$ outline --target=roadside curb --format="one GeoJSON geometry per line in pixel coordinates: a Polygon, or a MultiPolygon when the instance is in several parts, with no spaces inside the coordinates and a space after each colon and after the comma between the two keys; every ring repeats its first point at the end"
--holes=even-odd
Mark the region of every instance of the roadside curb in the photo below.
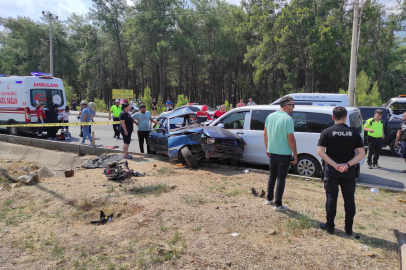
{"type": "MultiPolygon", "coordinates": [[[[377,188],[400,192],[406,192],[406,189],[399,188],[381,185],[362,183],[358,183],[358,181],[356,185],[361,187],[368,188],[377,188]]],[[[233,170],[241,170],[245,168],[243,167],[234,167],[225,165],[221,165],[213,163],[203,163],[202,166],[207,167],[211,167],[224,169],[233,170]]],[[[287,177],[294,179],[309,181],[314,181],[322,183],[324,182],[319,178],[308,177],[299,175],[289,174],[288,173],[287,177]]],[[[252,169],[248,168],[249,171],[252,172],[269,175],[269,171],[265,170],[257,169],[252,169]]]]}
{"type": "MultiPolygon", "coordinates": [[[[5,142],[9,143],[36,147],[45,149],[58,151],[65,152],[77,153],[79,155],[95,155],[97,156],[108,153],[113,153],[117,154],[122,152],[121,150],[101,148],[84,145],[68,143],[57,141],[46,140],[42,139],[30,138],[3,134],[0,134],[0,142],[5,142]]],[[[146,157],[149,155],[138,153],[130,152],[133,156],[140,157],[146,157]]]]}

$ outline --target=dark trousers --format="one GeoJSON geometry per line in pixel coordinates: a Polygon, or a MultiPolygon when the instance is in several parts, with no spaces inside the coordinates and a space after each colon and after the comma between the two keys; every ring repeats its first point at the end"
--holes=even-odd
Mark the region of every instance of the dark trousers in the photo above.
{"type": "Polygon", "coordinates": [[[48,127],[47,134],[48,138],[55,138],[58,136],[56,136],[58,129],[58,127],[48,127]]]}
{"type": "Polygon", "coordinates": [[[147,145],[147,152],[149,155],[150,151],[149,145],[148,141],[148,138],[150,133],[150,131],[139,131],[137,132],[139,141],[139,146],[141,153],[144,153],[144,139],[147,145]]]}
{"type": "Polygon", "coordinates": [[[274,188],[276,182],[275,202],[274,202],[276,206],[282,206],[282,197],[284,192],[285,186],[285,181],[291,161],[291,155],[286,155],[270,154],[269,160],[270,168],[270,172],[267,189],[267,200],[272,201],[274,197],[274,188]]]}
{"type": "MultiPolygon", "coordinates": [[[[38,130],[38,137],[41,138],[42,138],[42,134],[44,130],[44,127],[39,127],[38,130]]],[[[40,124],[42,124],[42,122],[40,118],[39,118],[37,122],[40,124]]]]}
{"type": "Polygon", "coordinates": [[[377,138],[369,137],[368,140],[368,149],[367,162],[369,165],[372,164],[377,164],[378,162],[379,156],[381,152],[382,148],[382,138],[377,138]],[[372,156],[373,154],[373,158],[372,160],[372,156]]]}
{"type": "Polygon", "coordinates": [[[344,202],[345,216],[345,223],[346,231],[352,231],[352,227],[354,218],[356,212],[355,201],[354,196],[356,187],[355,174],[355,167],[351,167],[348,172],[342,173],[339,172],[332,167],[330,165],[326,164],[324,175],[324,186],[326,193],[326,217],[327,221],[326,224],[328,230],[334,230],[335,225],[334,222],[337,210],[337,202],[339,187],[340,186],[344,202]]]}
{"type": "MultiPolygon", "coordinates": [[[[113,124],[113,128],[115,136],[118,137],[120,136],[120,132],[119,130],[120,124],[113,124]]],[[[120,121],[119,117],[113,117],[113,121],[120,121]]]]}

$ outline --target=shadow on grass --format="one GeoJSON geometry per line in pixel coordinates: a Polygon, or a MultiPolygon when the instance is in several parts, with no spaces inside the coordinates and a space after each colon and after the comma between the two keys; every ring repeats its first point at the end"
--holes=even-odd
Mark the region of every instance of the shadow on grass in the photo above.
{"type": "Polygon", "coordinates": [[[62,195],[57,193],[56,191],[48,189],[43,186],[39,183],[38,183],[34,185],[32,185],[42,191],[47,193],[62,201],[67,201],[67,199],[62,195]]]}
{"type": "MultiPolygon", "coordinates": [[[[336,236],[356,241],[363,244],[376,248],[380,249],[384,249],[388,251],[398,251],[398,246],[396,242],[392,242],[385,239],[374,237],[369,236],[358,232],[353,232],[353,236],[346,236],[345,231],[335,228],[335,234],[336,236]]],[[[303,219],[304,214],[293,210],[290,210],[282,213],[290,217],[290,218],[298,220],[298,222],[302,222],[299,220],[303,219]]],[[[319,228],[320,221],[311,218],[311,217],[307,216],[306,218],[311,225],[310,227],[319,228]]]]}

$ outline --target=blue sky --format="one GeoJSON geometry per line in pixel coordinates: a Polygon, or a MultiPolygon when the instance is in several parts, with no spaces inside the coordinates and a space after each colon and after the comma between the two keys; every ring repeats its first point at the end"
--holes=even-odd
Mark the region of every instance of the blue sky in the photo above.
{"type": "MultiPolygon", "coordinates": [[[[40,18],[42,11],[49,11],[59,15],[60,19],[65,20],[72,12],[77,13],[87,13],[92,4],[92,0],[35,0],[37,1],[29,0],[0,0],[0,17],[11,17],[24,16],[29,17],[35,20],[40,18]]],[[[395,5],[396,0],[379,0],[379,2],[384,4],[388,7],[395,5]]],[[[225,0],[230,3],[238,5],[240,2],[240,0],[225,0]]],[[[127,0],[128,3],[131,4],[133,0],[127,0]]]]}

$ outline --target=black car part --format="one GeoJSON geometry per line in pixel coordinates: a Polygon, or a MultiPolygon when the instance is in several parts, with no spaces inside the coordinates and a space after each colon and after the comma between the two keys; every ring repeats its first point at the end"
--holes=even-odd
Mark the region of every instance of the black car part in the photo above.
{"type": "Polygon", "coordinates": [[[115,162],[108,164],[106,168],[104,169],[104,173],[108,179],[109,180],[124,180],[132,177],[133,175],[134,177],[145,176],[137,172],[135,172],[131,169],[129,169],[128,165],[128,161],[123,161],[125,162],[115,162]],[[124,166],[125,168],[122,167],[124,166]]]}

